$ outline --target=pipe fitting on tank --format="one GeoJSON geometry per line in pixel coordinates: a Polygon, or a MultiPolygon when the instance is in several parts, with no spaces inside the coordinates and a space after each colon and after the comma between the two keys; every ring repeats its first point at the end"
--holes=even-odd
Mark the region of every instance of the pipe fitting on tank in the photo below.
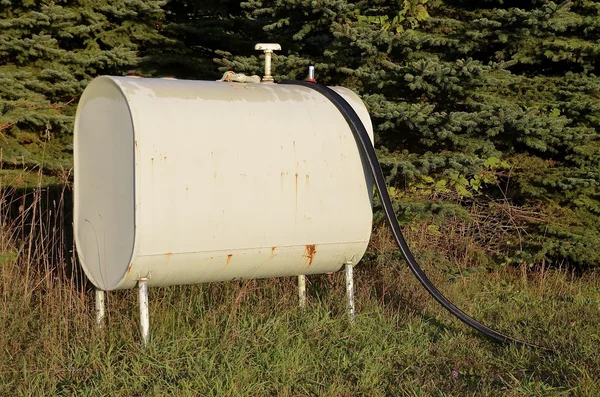
{"type": "Polygon", "coordinates": [[[306,79],[305,81],[309,82],[316,83],[315,74],[315,67],[312,65],[310,65],[308,70],[308,74],[306,79]]]}
{"type": "Polygon", "coordinates": [[[271,56],[274,51],[282,50],[280,44],[274,43],[260,43],[255,45],[255,50],[262,50],[265,55],[265,73],[262,79],[262,83],[273,83],[274,80],[271,74],[271,56]]]}
{"type": "Polygon", "coordinates": [[[236,73],[232,71],[228,71],[224,73],[221,79],[216,81],[223,82],[228,82],[251,83],[261,83],[261,78],[256,75],[248,76],[242,73],[236,73]]]}

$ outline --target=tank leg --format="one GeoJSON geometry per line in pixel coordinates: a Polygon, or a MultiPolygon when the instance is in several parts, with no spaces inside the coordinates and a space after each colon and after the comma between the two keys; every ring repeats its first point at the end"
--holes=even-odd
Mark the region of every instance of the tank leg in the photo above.
{"type": "Polygon", "coordinates": [[[353,263],[345,263],[345,276],[346,286],[347,302],[347,306],[349,318],[351,324],[355,324],[355,310],[354,293],[353,270],[353,263]]]}
{"type": "Polygon", "coordinates": [[[148,291],[147,278],[140,278],[138,281],[139,298],[140,310],[140,328],[144,347],[148,344],[150,338],[149,321],[149,314],[148,291]]]}
{"type": "Polygon", "coordinates": [[[97,325],[101,328],[104,326],[105,312],[105,294],[103,290],[97,289],[95,291],[95,305],[96,321],[97,325]]]}
{"type": "Polygon", "coordinates": [[[307,301],[306,282],[306,276],[304,275],[299,275],[298,278],[298,289],[299,301],[299,305],[303,310],[306,306],[307,301]]]}

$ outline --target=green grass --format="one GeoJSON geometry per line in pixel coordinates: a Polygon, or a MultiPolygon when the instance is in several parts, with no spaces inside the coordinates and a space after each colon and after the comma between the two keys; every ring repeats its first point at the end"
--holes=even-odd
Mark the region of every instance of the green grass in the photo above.
{"type": "Polygon", "coordinates": [[[462,280],[444,281],[443,275],[437,274],[442,289],[459,305],[487,323],[515,336],[556,348],[556,354],[496,345],[486,340],[453,319],[426,296],[398,262],[387,265],[366,264],[356,269],[358,313],[354,327],[349,325],[344,308],[344,292],[342,275],[311,277],[310,305],[304,312],[297,308],[295,279],[263,280],[150,289],[152,340],[147,348],[141,348],[137,319],[137,298],[135,290],[108,293],[108,320],[105,329],[95,328],[91,291],[83,291],[67,281],[53,283],[49,289],[24,278],[23,270],[6,261],[2,268],[2,308],[0,318],[2,353],[0,395],[272,395],[600,395],[599,320],[600,306],[598,278],[593,274],[575,278],[555,270],[524,278],[509,268],[489,274],[478,273],[462,280]]]}
{"type": "Polygon", "coordinates": [[[494,344],[455,320],[420,287],[395,252],[387,234],[377,229],[368,256],[355,270],[357,311],[356,325],[349,325],[345,308],[345,287],[342,273],[309,277],[309,307],[303,311],[298,308],[296,278],[245,281],[150,289],[151,342],[143,349],[138,326],[137,290],[107,292],[107,323],[103,329],[96,328],[92,290],[81,285],[81,274],[68,275],[65,266],[71,248],[65,244],[64,230],[51,225],[44,216],[63,219],[60,207],[34,206],[34,202],[13,219],[0,209],[0,396],[29,395],[194,396],[198,395],[239,396],[278,395],[286,396],[485,395],[600,395],[600,277],[594,272],[575,275],[563,270],[526,271],[510,267],[478,268],[459,260],[457,265],[434,244],[427,251],[428,235],[409,234],[409,243],[416,248],[431,278],[452,301],[479,320],[517,338],[554,348],[555,354],[494,344]]]}

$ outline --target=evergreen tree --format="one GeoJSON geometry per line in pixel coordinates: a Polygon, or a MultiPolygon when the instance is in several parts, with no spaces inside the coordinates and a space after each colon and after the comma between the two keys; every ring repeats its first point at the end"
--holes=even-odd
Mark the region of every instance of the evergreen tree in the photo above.
{"type": "MultiPolygon", "coordinates": [[[[594,248],[600,244],[600,150],[598,137],[600,114],[598,67],[600,48],[600,5],[593,1],[556,4],[550,1],[436,1],[427,3],[430,17],[417,26],[428,15],[421,2],[353,2],[330,0],[319,2],[301,1],[289,3],[256,0],[244,4],[253,17],[262,20],[269,40],[281,42],[288,54],[275,57],[275,71],[282,78],[302,78],[307,65],[315,62],[321,83],[346,85],[362,95],[374,119],[380,158],[389,175],[389,182],[399,188],[393,190],[400,218],[407,222],[432,217],[441,223],[448,217],[467,216],[466,207],[480,208],[480,244],[499,260],[523,263],[565,260],[583,265],[600,265],[600,252],[594,248]]],[[[260,74],[260,62],[255,58],[225,56],[221,62],[227,67],[260,74]]]]}
{"type": "MultiPolygon", "coordinates": [[[[314,64],[322,82],[341,84],[362,92],[381,87],[380,81],[388,69],[395,66],[389,56],[389,50],[398,44],[399,33],[415,25],[428,16],[424,5],[427,0],[395,1],[360,1],[352,4],[344,0],[328,0],[317,2],[302,0],[295,2],[283,3],[272,1],[253,1],[242,3],[242,7],[249,11],[249,18],[255,18],[264,25],[261,41],[276,41],[282,44],[283,54],[274,54],[276,72],[282,78],[304,78],[309,65],[314,64]]],[[[223,57],[217,61],[223,65],[222,71],[229,68],[240,69],[257,74],[262,74],[262,62],[256,57],[233,56],[229,54],[218,52],[223,57]]]]}
{"type": "Polygon", "coordinates": [[[1,0],[0,9],[0,139],[4,161],[23,158],[26,164],[40,164],[43,152],[53,167],[68,166],[73,105],[63,106],[76,98],[90,78],[99,74],[122,74],[134,66],[144,73],[210,80],[219,77],[212,60],[216,52],[221,69],[261,75],[264,63],[253,49],[256,42],[280,42],[284,51],[274,54],[274,72],[278,78],[304,78],[308,65],[315,65],[319,82],[349,87],[363,96],[374,122],[379,156],[388,178],[399,218],[407,225],[425,220],[443,228],[446,220],[459,218],[478,225],[480,247],[498,261],[524,263],[564,260],[586,266],[600,263],[600,179],[600,2],[581,0],[559,4],[546,0],[442,0],[360,1],[335,0],[286,2],[253,0],[244,3],[208,1],[110,1],[99,4],[90,0],[41,2],[1,0]],[[56,145],[41,144],[49,140],[56,145]]]}
{"type": "Polygon", "coordinates": [[[143,51],[164,41],[156,27],[163,17],[161,6],[166,2],[134,0],[97,2],[90,0],[21,1],[1,0],[0,5],[0,133],[3,161],[15,160],[30,166],[37,166],[43,163],[45,169],[70,168],[71,157],[70,152],[73,115],[78,96],[92,77],[103,74],[123,75],[128,69],[138,67],[143,51]]]}
{"type": "Polygon", "coordinates": [[[213,80],[222,77],[213,59],[217,50],[225,50],[231,53],[249,55],[253,54],[253,37],[258,41],[262,31],[262,25],[254,19],[247,18],[238,1],[196,0],[194,1],[170,1],[163,7],[165,11],[165,21],[161,28],[162,34],[171,41],[168,47],[152,53],[145,65],[151,74],[174,76],[181,78],[208,80],[213,80]]]}

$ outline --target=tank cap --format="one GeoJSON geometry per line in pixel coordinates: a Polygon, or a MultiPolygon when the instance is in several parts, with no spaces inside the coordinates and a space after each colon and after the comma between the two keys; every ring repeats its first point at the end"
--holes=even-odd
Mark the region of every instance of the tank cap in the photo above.
{"type": "Polygon", "coordinates": [[[281,50],[280,44],[274,43],[259,43],[255,45],[255,50],[260,50],[264,52],[265,56],[265,73],[263,77],[262,82],[267,83],[273,83],[274,80],[271,74],[271,55],[273,51],[277,51],[281,50]]]}

